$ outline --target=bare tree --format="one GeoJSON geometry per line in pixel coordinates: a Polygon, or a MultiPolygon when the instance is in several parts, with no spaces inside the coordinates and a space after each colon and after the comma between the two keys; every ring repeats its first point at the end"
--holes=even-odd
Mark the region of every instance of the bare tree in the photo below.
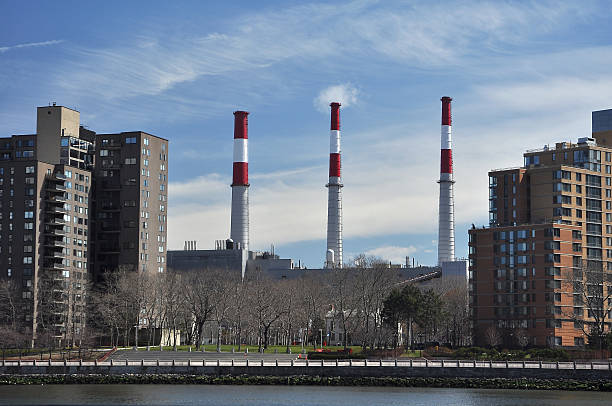
{"type": "Polygon", "coordinates": [[[529,337],[526,330],[525,329],[517,328],[518,329],[514,329],[513,333],[512,333],[518,346],[523,349],[527,347],[529,344],[529,337]]]}
{"type": "Polygon", "coordinates": [[[270,330],[273,324],[283,316],[285,309],[282,305],[282,296],[285,294],[279,288],[277,283],[273,283],[258,267],[249,281],[249,292],[251,313],[253,318],[258,324],[258,341],[259,351],[268,348],[270,330]]]}
{"type": "Polygon", "coordinates": [[[499,346],[502,342],[502,336],[498,329],[493,325],[491,325],[486,329],[484,333],[485,337],[485,340],[489,346],[493,348],[499,346]]]}
{"type": "Polygon", "coordinates": [[[563,314],[574,322],[574,326],[579,326],[588,339],[589,345],[600,350],[605,346],[607,327],[612,318],[612,274],[605,271],[605,262],[589,260],[583,260],[580,269],[567,269],[562,273],[563,279],[560,283],[573,287],[573,308],[563,308],[563,314]]]}
{"type": "Polygon", "coordinates": [[[214,319],[217,325],[217,351],[221,351],[221,334],[224,323],[227,323],[227,318],[235,302],[233,295],[236,293],[236,285],[241,283],[240,279],[237,274],[226,272],[214,272],[210,285],[212,289],[210,293],[213,307],[213,313],[214,319]]]}
{"type": "Polygon", "coordinates": [[[348,348],[349,340],[358,325],[359,307],[359,293],[356,288],[356,271],[349,268],[335,268],[331,273],[331,278],[330,282],[332,294],[333,313],[332,317],[340,322],[343,332],[342,342],[345,350],[348,348]]]}
{"type": "Polygon", "coordinates": [[[183,285],[181,275],[174,273],[166,273],[164,279],[164,299],[163,303],[165,310],[165,315],[166,327],[172,332],[172,345],[174,350],[177,350],[178,339],[177,334],[178,334],[180,319],[185,307],[183,285]]]}
{"type": "Polygon", "coordinates": [[[214,303],[214,296],[211,287],[213,281],[209,272],[196,272],[186,275],[185,282],[185,298],[186,304],[192,316],[195,327],[194,336],[194,342],[198,351],[204,340],[203,333],[206,322],[210,320],[215,310],[214,303]]]}

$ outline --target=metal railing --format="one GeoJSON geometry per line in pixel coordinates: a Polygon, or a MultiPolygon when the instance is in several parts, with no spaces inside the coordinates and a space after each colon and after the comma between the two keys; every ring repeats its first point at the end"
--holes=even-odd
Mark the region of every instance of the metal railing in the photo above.
{"type": "Polygon", "coordinates": [[[354,360],[321,360],[293,359],[289,360],[269,359],[251,360],[247,359],[185,360],[117,360],[98,361],[66,360],[60,361],[42,360],[16,360],[12,361],[0,360],[0,367],[54,367],[58,366],[73,367],[148,367],[152,366],[167,367],[319,367],[390,367],[413,368],[466,368],[509,369],[586,370],[612,371],[612,362],[560,362],[538,361],[487,361],[465,360],[440,360],[412,359],[366,360],[362,359],[354,360]]]}

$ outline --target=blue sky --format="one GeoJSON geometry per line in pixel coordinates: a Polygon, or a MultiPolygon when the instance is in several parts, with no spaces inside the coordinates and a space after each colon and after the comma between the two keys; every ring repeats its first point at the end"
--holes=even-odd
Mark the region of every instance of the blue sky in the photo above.
{"type": "Polygon", "coordinates": [[[99,132],[142,130],[170,139],[169,248],[182,248],[184,240],[198,240],[198,248],[213,248],[215,239],[228,238],[234,109],[250,110],[251,247],[264,250],[274,243],[278,255],[300,259],[311,268],[322,265],[325,251],[329,113],[325,105],[334,98],[342,102],[342,129],[345,259],[363,252],[398,262],[408,255],[423,264],[434,264],[436,255],[439,156],[440,96],[453,96],[457,256],[466,256],[468,225],[487,223],[487,170],[522,164],[522,150],[589,135],[591,110],[612,108],[612,28],[609,3],[593,1],[447,1],[261,2],[117,2],[3,2],[0,22],[0,135],[35,132],[35,107],[53,102],[80,110],[82,123],[99,132]]]}

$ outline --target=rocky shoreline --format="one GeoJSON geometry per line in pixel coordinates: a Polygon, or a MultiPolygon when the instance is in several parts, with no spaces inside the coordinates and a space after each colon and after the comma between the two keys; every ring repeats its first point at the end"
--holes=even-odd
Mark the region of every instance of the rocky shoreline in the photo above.
{"type": "Polygon", "coordinates": [[[126,374],[116,375],[94,374],[50,374],[38,375],[0,375],[0,385],[35,385],[58,384],[193,384],[216,385],[283,385],[360,386],[415,387],[448,388],[509,389],[588,391],[612,391],[612,381],[606,380],[544,379],[522,378],[462,378],[440,377],[329,377],[304,375],[284,376],[228,375],[143,374],[126,374]]]}

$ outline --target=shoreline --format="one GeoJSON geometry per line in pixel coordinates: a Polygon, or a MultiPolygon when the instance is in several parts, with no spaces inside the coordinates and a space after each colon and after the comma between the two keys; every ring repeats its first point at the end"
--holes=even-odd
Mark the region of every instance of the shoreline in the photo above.
{"type": "Polygon", "coordinates": [[[514,378],[463,378],[441,377],[350,377],[307,375],[281,376],[247,375],[196,375],[174,374],[121,374],[116,375],[94,374],[48,374],[44,375],[0,375],[0,385],[32,385],[93,384],[152,384],[233,385],[334,386],[422,387],[441,388],[504,389],[589,391],[612,392],[612,381],[604,379],[590,380],[564,379],[514,378]]]}

